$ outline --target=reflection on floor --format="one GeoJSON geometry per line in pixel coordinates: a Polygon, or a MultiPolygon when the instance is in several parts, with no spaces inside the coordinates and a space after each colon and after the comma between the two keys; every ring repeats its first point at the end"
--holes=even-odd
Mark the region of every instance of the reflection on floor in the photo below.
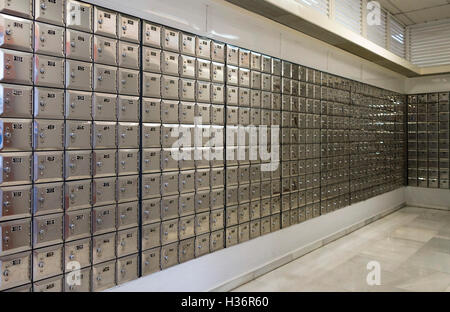
{"type": "Polygon", "coordinates": [[[445,211],[410,207],[406,207],[392,214],[285,265],[233,290],[254,292],[275,291],[445,291],[450,292],[450,211],[445,211]],[[369,280],[376,281],[377,268],[366,269],[370,261],[377,261],[380,266],[380,285],[370,286],[367,281],[367,274],[371,274],[369,280]]]}

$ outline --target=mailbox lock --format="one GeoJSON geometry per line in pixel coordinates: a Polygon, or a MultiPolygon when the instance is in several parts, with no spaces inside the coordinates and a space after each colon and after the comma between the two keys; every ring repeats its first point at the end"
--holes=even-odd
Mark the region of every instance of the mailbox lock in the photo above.
{"type": "Polygon", "coordinates": [[[96,281],[101,281],[102,279],[100,275],[99,276],[98,275],[96,279],[98,280],[96,281]]]}
{"type": "Polygon", "coordinates": [[[125,247],[124,246],[126,245],[125,241],[122,241],[121,244],[121,246],[125,247]]]}
{"type": "Polygon", "coordinates": [[[6,167],[3,169],[5,171],[3,172],[10,173],[11,170],[10,167],[6,167]]]}
{"type": "Polygon", "coordinates": [[[73,199],[71,200],[75,199],[76,195],[73,193],[70,194],[70,199],[73,199]]]}
{"type": "Polygon", "coordinates": [[[75,257],[72,253],[69,257],[70,260],[73,260],[75,257]]]}
{"type": "Polygon", "coordinates": [[[45,10],[46,9],[46,5],[43,1],[41,4],[41,9],[45,10]]]}
{"type": "Polygon", "coordinates": [[[41,268],[45,267],[44,266],[44,261],[43,263],[42,261],[38,263],[38,267],[41,268]]]}
{"type": "Polygon", "coordinates": [[[123,219],[126,217],[126,215],[122,214],[121,214],[120,218],[123,219]]]}
{"type": "Polygon", "coordinates": [[[43,74],[45,73],[45,68],[42,67],[40,70],[40,73],[43,74]]]}
{"type": "Polygon", "coordinates": [[[7,34],[5,35],[11,35],[12,34],[12,30],[11,29],[7,29],[5,33],[7,34]]]}
{"type": "Polygon", "coordinates": [[[71,42],[71,47],[75,47],[76,45],[74,41],[71,42]]]}
{"type": "Polygon", "coordinates": [[[103,24],[103,19],[99,19],[98,22],[99,24],[103,24]]]}
{"type": "Polygon", "coordinates": [[[121,269],[121,274],[124,275],[126,274],[126,270],[125,269],[121,269]]]}
{"type": "Polygon", "coordinates": [[[164,256],[164,259],[167,263],[168,261],[168,256],[166,256],[168,255],[164,256]]]}
{"type": "Polygon", "coordinates": [[[126,189],[122,187],[123,188],[120,188],[121,193],[122,192],[125,192],[126,190],[126,189]]]}
{"type": "Polygon", "coordinates": [[[8,277],[10,272],[7,268],[3,273],[4,276],[7,277],[8,277]]]}
{"type": "Polygon", "coordinates": [[[39,202],[43,203],[45,199],[43,198],[45,197],[40,197],[39,200],[39,202]]]}
{"type": "Polygon", "coordinates": [[[97,224],[101,224],[102,222],[102,220],[103,219],[99,218],[95,221],[97,221],[97,224]]]}
{"type": "Polygon", "coordinates": [[[75,225],[73,223],[69,225],[69,228],[73,230],[75,227],[75,225]]]}
{"type": "Polygon", "coordinates": [[[6,207],[8,207],[10,204],[10,202],[8,201],[6,201],[2,204],[6,207]]]}

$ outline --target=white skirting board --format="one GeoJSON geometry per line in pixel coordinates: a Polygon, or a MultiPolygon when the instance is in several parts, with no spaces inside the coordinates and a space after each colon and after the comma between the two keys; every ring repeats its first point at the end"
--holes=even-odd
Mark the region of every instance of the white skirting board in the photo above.
{"type": "Polygon", "coordinates": [[[148,291],[228,291],[299,257],[384,216],[404,206],[405,202],[405,188],[398,189],[355,204],[270,234],[219,251],[141,278],[107,290],[120,292],[135,291],[143,292],[148,291]]]}
{"type": "Polygon", "coordinates": [[[437,189],[429,188],[411,187],[409,186],[405,188],[405,193],[406,201],[407,205],[412,206],[428,208],[440,209],[445,210],[450,210],[450,190],[446,189],[437,189]]]}

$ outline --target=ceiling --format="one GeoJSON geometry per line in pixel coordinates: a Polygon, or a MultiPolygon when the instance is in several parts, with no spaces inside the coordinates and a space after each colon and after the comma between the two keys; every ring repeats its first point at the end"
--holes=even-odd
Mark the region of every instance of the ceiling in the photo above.
{"type": "Polygon", "coordinates": [[[406,25],[406,26],[416,24],[449,18],[450,18],[450,0],[378,0],[380,4],[400,21],[406,25]]]}

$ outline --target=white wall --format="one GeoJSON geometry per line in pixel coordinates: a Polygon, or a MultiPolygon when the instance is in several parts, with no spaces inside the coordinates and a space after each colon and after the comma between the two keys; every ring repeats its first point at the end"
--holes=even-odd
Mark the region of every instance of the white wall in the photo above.
{"type": "Polygon", "coordinates": [[[404,92],[405,77],[370,62],[272,21],[221,0],[125,0],[85,0],[88,2],[131,14],[142,18],[186,31],[216,39],[228,43],[267,54],[348,78],[398,92],[404,92]]]}
{"type": "Polygon", "coordinates": [[[429,188],[409,187],[409,186],[405,188],[405,198],[407,205],[414,206],[447,210],[450,210],[450,191],[447,189],[435,189],[429,188]]]}
{"type": "Polygon", "coordinates": [[[446,92],[450,91],[450,74],[446,74],[444,75],[432,76],[428,76],[413,78],[406,79],[405,84],[405,93],[410,94],[422,93],[435,92],[446,92]]]}

